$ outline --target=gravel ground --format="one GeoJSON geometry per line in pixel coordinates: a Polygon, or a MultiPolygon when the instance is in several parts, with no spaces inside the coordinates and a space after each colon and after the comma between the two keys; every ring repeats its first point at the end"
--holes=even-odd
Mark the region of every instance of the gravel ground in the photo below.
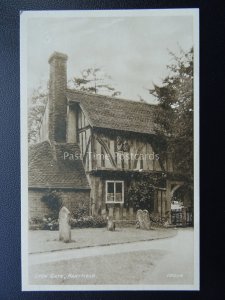
{"type": "Polygon", "coordinates": [[[109,231],[105,228],[86,228],[84,229],[75,229],[71,230],[71,234],[72,240],[70,243],[63,243],[58,240],[58,231],[51,231],[43,230],[29,231],[29,253],[37,253],[53,251],[69,249],[73,249],[89,247],[97,246],[102,245],[108,245],[125,243],[129,243],[138,241],[142,241],[158,239],[171,237],[176,235],[177,230],[173,229],[163,229],[165,228],[150,230],[142,230],[134,228],[118,228],[113,232],[109,231]]]}

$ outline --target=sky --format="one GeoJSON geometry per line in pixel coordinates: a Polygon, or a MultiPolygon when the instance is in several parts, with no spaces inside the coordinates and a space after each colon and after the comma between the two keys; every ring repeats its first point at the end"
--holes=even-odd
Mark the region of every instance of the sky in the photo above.
{"type": "Polygon", "coordinates": [[[83,69],[94,67],[99,67],[112,77],[112,85],[121,92],[120,97],[130,99],[137,100],[140,96],[150,103],[155,103],[155,99],[146,90],[153,87],[153,83],[160,84],[161,80],[168,74],[168,70],[165,66],[171,63],[171,57],[168,50],[178,54],[180,47],[184,50],[189,50],[193,45],[193,23],[192,16],[188,15],[176,16],[171,15],[165,16],[156,15],[146,16],[117,16],[99,17],[87,16],[77,17],[79,15],[66,17],[58,16],[53,14],[48,17],[40,15],[28,18],[25,35],[26,42],[27,64],[27,79],[28,96],[32,95],[32,91],[40,86],[46,86],[49,76],[49,68],[48,59],[54,51],[62,52],[68,55],[67,72],[68,79],[78,76],[83,69]]]}

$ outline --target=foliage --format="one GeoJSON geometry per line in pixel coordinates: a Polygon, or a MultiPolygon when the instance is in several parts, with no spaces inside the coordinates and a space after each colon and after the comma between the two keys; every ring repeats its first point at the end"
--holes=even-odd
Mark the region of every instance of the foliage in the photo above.
{"type": "Polygon", "coordinates": [[[59,224],[58,219],[53,218],[49,217],[45,218],[43,218],[43,221],[41,229],[44,230],[58,230],[59,228],[59,224]]]}
{"type": "Polygon", "coordinates": [[[48,92],[40,87],[33,91],[33,93],[30,99],[29,100],[28,121],[28,142],[31,143],[36,143],[38,140],[38,135],[42,120],[47,102],[48,96],[48,92]]]}
{"type": "Polygon", "coordinates": [[[193,55],[194,55],[193,48],[186,52],[181,49],[179,55],[176,55],[170,51],[173,61],[167,68],[169,69],[170,73],[162,82],[161,86],[155,84],[153,89],[149,90],[150,94],[155,96],[159,103],[159,107],[158,111],[155,115],[155,123],[160,124],[156,129],[159,135],[165,138],[168,144],[168,152],[174,153],[174,162],[177,169],[187,174],[193,175],[193,55]]]}
{"type": "Polygon", "coordinates": [[[84,206],[80,207],[79,207],[73,211],[73,215],[75,219],[79,219],[88,215],[88,207],[84,206]]]}
{"type": "MultiPolygon", "coordinates": [[[[99,68],[89,68],[82,71],[80,77],[75,77],[71,80],[68,81],[68,85],[72,88],[74,88],[81,91],[98,94],[101,93],[106,94],[112,96],[117,96],[122,94],[114,88],[110,83],[113,79],[99,68]]],[[[39,132],[42,120],[45,110],[48,99],[48,88],[37,87],[39,88],[33,90],[33,94],[29,100],[28,123],[28,143],[37,143],[38,141],[39,132]]]]}
{"type": "Polygon", "coordinates": [[[125,206],[129,207],[129,206],[134,208],[135,210],[142,209],[147,209],[148,211],[152,211],[154,204],[154,198],[155,186],[159,184],[158,183],[159,178],[157,177],[151,177],[144,175],[143,175],[134,181],[129,190],[128,193],[127,201],[125,202],[125,206]]]}
{"type": "Polygon", "coordinates": [[[150,219],[152,228],[153,227],[163,227],[165,226],[165,222],[167,221],[166,217],[156,216],[154,214],[150,214],[150,219]]]}
{"type": "Polygon", "coordinates": [[[129,201],[129,205],[133,207],[135,210],[142,209],[146,209],[150,212],[153,208],[154,194],[154,187],[152,184],[148,184],[148,182],[140,182],[136,185],[133,185],[129,191],[128,196],[129,201]]]}
{"type": "Polygon", "coordinates": [[[56,216],[46,216],[42,218],[30,218],[29,221],[29,229],[32,230],[58,230],[59,228],[58,218],[57,220],[55,217],[56,216]]]}
{"type": "Polygon", "coordinates": [[[75,77],[71,80],[68,82],[73,86],[71,87],[81,91],[86,91],[90,93],[99,94],[101,93],[110,95],[111,96],[117,96],[121,94],[121,93],[111,86],[110,81],[112,81],[112,78],[103,71],[102,69],[98,68],[88,68],[81,71],[80,77],[75,77]]]}
{"type": "Polygon", "coordinates": [[[128,192],[128,195],[124,202],[125,207],[132,207],[136,210],[141,209],[145,209],[149,211],[150,212],[152,211],[154,207],[154,203],[155,191],[156,190],[160,187],[161,188],[165,187],[166,183],[166,178],[164,173],[156,174],[157,173],[149,175],[150,174],[137,174],[139,175],[134,178],[135,179],[132,184],[128,192]]]}
{"type": "Polygon", "coordinates": [[[87,227],[98,228],[105,227],[107,224],[107,222],[105,218],[101,216],[85,216],[87,217],[82,217],[78,219],[72,219],[72,217],[70,223],[72,228],[89,228],[87,227]]]}
{"type": "Polygon", "coordinates": [[[46,194],[42,196],[41,201],[43,201],[51,211],[54,217],[58,218],[58,214],[60,209],[62,206],[62,200],[61,193],[59,191],[53,190],[49,190],[46,194]]]}
{"type": "Polygon", "coordinates": [[[37,217],[33,217],[29,218],[29,229],[40,229],[41,225],[43,221],[43,218],[37,217]]]}
{"type": "MultiPolygon", "coordinates": [[[[85,216],[87,217],[82,217],[77,219],[71,218],[70,222],[71,228],[99,228],[106,227],[107,225],[107,221],[104,217],[100,216],[85,216]]],[[[58,218],[57,218],[53,216],[46,216],[42,218],[30,218],[29,221],[29,229],[32,230],[57,230],[59,229],[59,225],[58,218]]]]}

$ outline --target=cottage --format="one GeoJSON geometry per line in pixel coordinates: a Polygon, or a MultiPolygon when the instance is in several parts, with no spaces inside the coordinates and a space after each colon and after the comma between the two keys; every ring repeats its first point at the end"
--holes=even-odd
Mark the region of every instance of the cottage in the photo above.
{"type": "Polygon", "coordinates": [[[153,117],[157,109],[157,105],[150,105],[146,103],[81,92],[67,88],[67,55],[55,52],[49,59],[50,68],[49,97],[42,123],[40,130],[39,143],[30,146],[29,153],[29,210],[30,216],[34,216],[46,214],[48,210],[41,198],[48,189],[61,190],[64,204],[72,213],[78,207],[86,207],[90,215],[108,215],[117,220],[131,220],[135,219],[136,209],[129,200],[129,192],[131,188],[146,179],[157,178],[157,184],[154,188],[154,196],[151,202],[151,212],[160,217],[167,217],[170,221],[171,199],[174,191],[181,186],[183,182],[177,179],[173,169],[173,163],[170,155],[160,155],[160,139],[156,133],[153,117]]]}

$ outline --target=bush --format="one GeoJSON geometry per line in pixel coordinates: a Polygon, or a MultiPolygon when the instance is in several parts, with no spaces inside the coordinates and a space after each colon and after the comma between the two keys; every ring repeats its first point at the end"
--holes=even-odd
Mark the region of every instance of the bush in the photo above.
{"type": "Polygon", "coordinates": [[[154,208],[154,202],[155,192],[158,188],[159,187],[165,187],[166,185],[166,181],[165,174],[152,174],[150,175],[146,174],[142,174],[140,173],[135,179],[132,184],[128,191],[128,195],[125,200],[124,206],[127,207],[132,207],[137,211],[138,209],[147,210],[150,212],[152,212],[154,208]]]}
{"type": "MultiPolygon", "coordinates": [[[[78,219],[71,218],[70,222],[71,228],[91,228],[89,227],[95,228],[99,228],[106,227],[107,223],[107,220],[101,216],[94,216],[96,217],[90,216],[85,216],[87,217],[82,217],[78,219]]],[[[30,218],[29,221],[29,229],[32,230],[38,230],[36,229],[43,230],[58,230],[59,228],[59,224],[58,219],[51,215],[50,217],[49,215],[42,218],[30,218]]]]}
{"type": "Polygon", "coordinates": [[[78,219],[71,219],[71,227],[74,228],[90,228],[88,227],[97,228],[101,228],[106,226],[107,224],[107,220],[101,216],[94,216],[96,217],[90,216],[86,216],[88,217],[82,217],[78,219]]]}
{"type": "Polygon", "coordinates": [[[33,225],[40,224],[42,223],[43,219],[39,217],[31,217],[33,218],[29,218],[29,225],[33,225]]]}
{"type": "Polygon", "coordinates": [[[84,206],[80,207],[73,211],[73,215],[75,219],[80,219],[86,216],[88,216],[88,208],[84,206]]]}
{"type": "Polygon", "coordinates": [[[150,220],[153,227],[164,227],[165,221],[166,223],[166,218],[155,216],[152,214],[150,214],[150,220]]]}
{"type": "Polygon", "coordinates": [[[58,216],[59,211],[62,206],[62,202],[61,193],[57,191],[53,190],[49,190],[41,199],[41,201],[43,201],[52,212],[52,213],[56,219],[58,216]]]}
{"type": "Polygon", "coordinates": [[[43,222],[42,218],[36,217],[31,217],[33,218],[29,218],[29,228],[30,230],[34,230],[41,229],[42,223],[43,222]]]}
{"type": "Polygon", "coordinates": [[[135,210],[142,209],[146,209],[150,212],[153,208],[154,198],[154,193],[155,189],[153,185],[146,181],[142,181],[144,182],[139,182],[137,185],[133,185],[130,189],[128,195],[128,206],[130,206],[134,208],[135,210]]]}
{"type": "Polygon", "coordinates": [[[59,224],[58,219],[54,219],[54,218],[49,217],[47,218],[43,218],[42,228],[40,229],[45,230],[58,230],[59,228],[59,224]]]}
{"type": "Polygon", "coordinates": [[[37,218],[30,218],[29,221],[29,229],[32,230],[58,230],[59,226],[58,221],[59,220],[51,216],[46,216],[42,218],[35,217],[37,218]]]}

